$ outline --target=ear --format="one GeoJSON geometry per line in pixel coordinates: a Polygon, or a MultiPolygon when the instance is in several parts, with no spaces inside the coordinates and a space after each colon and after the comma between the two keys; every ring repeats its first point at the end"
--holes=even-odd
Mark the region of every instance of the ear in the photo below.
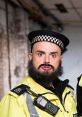
{"type": "Polygon", "coordinates": [[[30,53],[28,54],[29,60],[32,60],[32,53],[30,53]]]}

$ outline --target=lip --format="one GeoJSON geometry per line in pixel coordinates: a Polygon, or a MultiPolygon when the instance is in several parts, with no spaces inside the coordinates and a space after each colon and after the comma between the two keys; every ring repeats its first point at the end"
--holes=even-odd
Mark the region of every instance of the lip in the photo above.
{"type": "Polygon", "coordinates": [[[41,66],[41,70],[42,69],[46,71],[53,69],[50,67],[52,66],[41,66]]]}

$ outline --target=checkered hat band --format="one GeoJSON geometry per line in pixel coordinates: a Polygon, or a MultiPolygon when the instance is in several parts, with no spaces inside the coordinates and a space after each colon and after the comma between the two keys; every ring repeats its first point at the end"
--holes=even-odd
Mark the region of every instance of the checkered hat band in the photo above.
{"type": "Polygon", "coordinates": [[[40,35],[38,36],[37,36],[33,39],[32,44],[37,42],[44,41],[51,42],[56,44],[63,49],[64,47],[64,45],[61,40],[58,39],[50,36],[44,35],[40,35]]]}

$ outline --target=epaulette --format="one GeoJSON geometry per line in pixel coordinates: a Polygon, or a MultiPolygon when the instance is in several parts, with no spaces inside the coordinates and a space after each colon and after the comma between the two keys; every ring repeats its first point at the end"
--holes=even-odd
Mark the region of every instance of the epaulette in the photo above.
{"type": "Polygon", "coordinates": [[[28,87],[29,90],[30,87],[24,84],[22,84],[12,89],[11,92],[13,92],[17,94],[18,95],[20,95],[26,92],[28,87]]]}

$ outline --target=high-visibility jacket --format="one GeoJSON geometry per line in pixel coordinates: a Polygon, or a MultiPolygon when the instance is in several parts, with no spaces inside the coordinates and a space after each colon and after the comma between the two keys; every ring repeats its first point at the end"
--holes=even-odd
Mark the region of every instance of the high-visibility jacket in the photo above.
{"type": "MultiPolygon", "coordinates": [[[[27,77],[29,78],[25,78],[20,84],[24,84],[30,87],[32,91],[36,93],[37,94],[43,94],[43,96],[49,100],[51,102],[57,106],[58,106],[59,109],[57,113],[53,117],[77,117],[76,103],[75,100],[74,95],[69,87],[66,87],[63,92],[62,97],[62,103],[60,100],[58,96],[53,92],[45,88],[39,84],[34,81],[31,77],[27,77]]],[[[53,116],[52,115],[48,113],[34,105],[33,106],[33,102],[32,102],[31,107],[31,111],[34,108],[36,111],[37,115],[36,116],[33,112],[31,113],[30,113],[28,105],[26,102],[26,97],[25,99],[24,91],[23,93],[19,95],[16,93],[12,91],[9,91],[7,95],[6,94],[2,100],[1,99],[0,106],[0,117],[51,117],[53,116]]],[[[31,97],[32,101],[34,100],[35,97],[33,95],[29,94],[27,94],[31,97]]],[[[20,92],[20,89],[17,89],[18,92],[20,92]]],[[[28,98],[28,103],[30,103],[30,101],[28,98]]]]}
{"type": "Polygon", "coordinates": [[[81,74],[78,78],[77,87],[76,89],[77,93],[76,91],[77,99],[77,106],[78,116],[81,116],[82,117],[82,76],[81,74]]]}

